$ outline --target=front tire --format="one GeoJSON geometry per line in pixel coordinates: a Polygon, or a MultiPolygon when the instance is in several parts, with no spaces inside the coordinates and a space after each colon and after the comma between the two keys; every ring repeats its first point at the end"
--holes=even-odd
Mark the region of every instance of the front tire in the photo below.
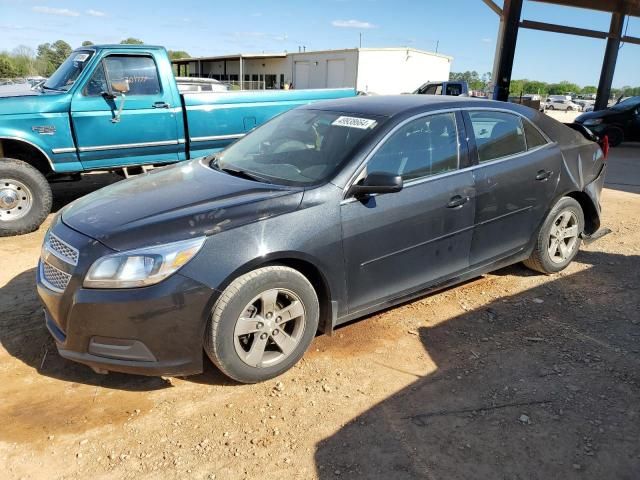
{"type": "Polygon", "coordinates": [[[0,158],[0,236],[9,236],[29,233],[37,230],[50,212],[52,204],[52,192],[48,182],[42,173],[24,161],[5,158],[0,158]]]}
{"type": "Polygon", "coordinates": [[[299,361],[315,336],[319,319],[319,305],[317,295],[311,283],[299,272],[286,266],[268,266],[252,271],[237,278],[221,294],[214,307],[205,335],[204,348],[211,361],[227,376],[241,383],[254,383],[264,381],[284,373],[299,361]]]}
{"type": "Polygon", "coordinates": [[[568,197],[563,197],[556,204],[549,213],[538,233],[533,251],[530,257],[523,262],[530,269],[547,274],[556,273],[566,268],[577,255],[581,242],[580,236],[584,230],[584,216],[581,206],[575,199],[568,197]]]}

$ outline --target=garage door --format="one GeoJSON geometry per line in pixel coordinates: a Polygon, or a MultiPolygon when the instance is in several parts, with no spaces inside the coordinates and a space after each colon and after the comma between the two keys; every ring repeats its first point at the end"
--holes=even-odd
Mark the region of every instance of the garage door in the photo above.
{"type": "Polygon", "coordinates": [[[295,62],[295,68],[294,87],[297,89],[304,89],[309,88],[309,62],[295,62]]]}
{"type": "Polygon", "coordinates": [[[328,60],[327,65],[327,88],[336,88],[345,87],[345,62],[343,58],[338,60],[328,60]]]}

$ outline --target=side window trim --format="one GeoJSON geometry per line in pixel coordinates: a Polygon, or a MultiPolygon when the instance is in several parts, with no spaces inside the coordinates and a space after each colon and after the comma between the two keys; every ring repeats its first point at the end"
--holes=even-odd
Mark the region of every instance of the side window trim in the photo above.
{"type": "Polygon", "coordinates": [[[466,144],[462,144],[464,131],[460,123],[461,108],[449,108],[446,109],[424,112],[417,114],[402,121],[385,134],[366,156],[346,183],[343,192],[343,202],[347,200],[353,200],[353,197],[346,197],[347,193],[352,185],[361,179],[369,162],[383,145],[399,130],[409,123],[423,117],[446,113],[455,113],[456,126],[458,137],[458,169],[410,180],[403,183],[407,187],[460,172],[472,167],[471,158],[467,157],[467,164],[463,166],[463,151],[467,156],[469,153],[466,144]]]}
{"type": "Polygon", "coordinates": [[[160,76],[157,62],[152,54],[144,52],[132,54],[122,53],[109,53],[101,57],[95,65],[93,72],[86,80],[82,86],[81,93],[83,97],[97,97],[101,95],[86,95],[85,93],[86,89],[94,74],[99,66],[102,66],[104,72],[105,80],[108,86],[110,82],[109,77],[109,72],[105,60],[110,57],[123,57],[134,58],[138,57],[143,58],[149,58],[153,63],[159,88],[159,92],[156,94],[134,94],[128,95],[128,97],[145,96],[163,95],[164,93],[163,83],[160,76]]]}

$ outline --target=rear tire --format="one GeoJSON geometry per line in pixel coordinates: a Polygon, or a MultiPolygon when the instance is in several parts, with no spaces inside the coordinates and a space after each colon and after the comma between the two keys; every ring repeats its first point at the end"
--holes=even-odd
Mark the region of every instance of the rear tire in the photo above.
{"type": "Polygon", "coordinates": [[[254,383],[268,380],[285,372],[299,361],[315,336],[319,319],[319,305],[316,293],[310,282],[299,272],[286,266],[269,266],[254,270],[235,279],[222,293],[215,304],[205,335],[204,348],[211,361],[227,376],[241,383],[254,383]]]}
{"type": "Polygon", "coordinates": [[[555,110],[555,107],[552,105],[550,105],[546,108],[549,110],[555,110]]]}
{"type": "Polygon", "coordinates": [[[29,233],[37,230],[50,212],[52,204],[52,192],[48,182],[42,173],[24,161],[6,158],[0,158],[0,236],[9,236],[29,233]]]}
{"type": "Polygon", "coordinates": [[[549,213],[538,233],[533,251],[530,257],[522,263],[530,269],[547,274],[556,273],[566,268],[577,255],[581,242],[580,236],[584,229],[584,215],[580,204],[571,197],[563,197],[556,204],[549,213]]]}
{"type": "Polygon", "coordinates": [[[608,136],[609,142],[609,147],[615,147],[620,145],[624,140],[624,134],[623,130],[617,127],[611,127],[605,130],[604,134],[608,136]]]}

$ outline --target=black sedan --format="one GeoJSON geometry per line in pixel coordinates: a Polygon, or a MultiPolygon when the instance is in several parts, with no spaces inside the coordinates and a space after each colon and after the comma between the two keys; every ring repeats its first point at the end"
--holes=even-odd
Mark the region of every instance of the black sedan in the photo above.
{"type": "Polygon", "coordinates": [[[575,122],[583,125],[587,127],[599,136],[607,135],[610,146],[616,146],[625,141],[640,141],[640,96],[635,96],[627,99],[606,109],[584,113],[577,117],[575,122]]]}
{"type": "Polygon", "coordinates": [[[38,292],[44,306],[46,323],[63,357],[89,365],[98,372],[116,371],[154,375],[187,375],[203,371],[202,349],[226,375],[242,382],[258,382],[278,375],[295,365],[318,332],[330,332],[339,324],[516,262],[548,274],[564,269],[577,254],[582,239],[595,233],[600,223],[600,198],[606,159],[597,144],[543,114],[519,105],[455,97],[403,96],[354,98],[313,104],[282,114],[218,154],[160,169],[92,193],[63,209],[46,235],[37,277],[38,292]]]}

